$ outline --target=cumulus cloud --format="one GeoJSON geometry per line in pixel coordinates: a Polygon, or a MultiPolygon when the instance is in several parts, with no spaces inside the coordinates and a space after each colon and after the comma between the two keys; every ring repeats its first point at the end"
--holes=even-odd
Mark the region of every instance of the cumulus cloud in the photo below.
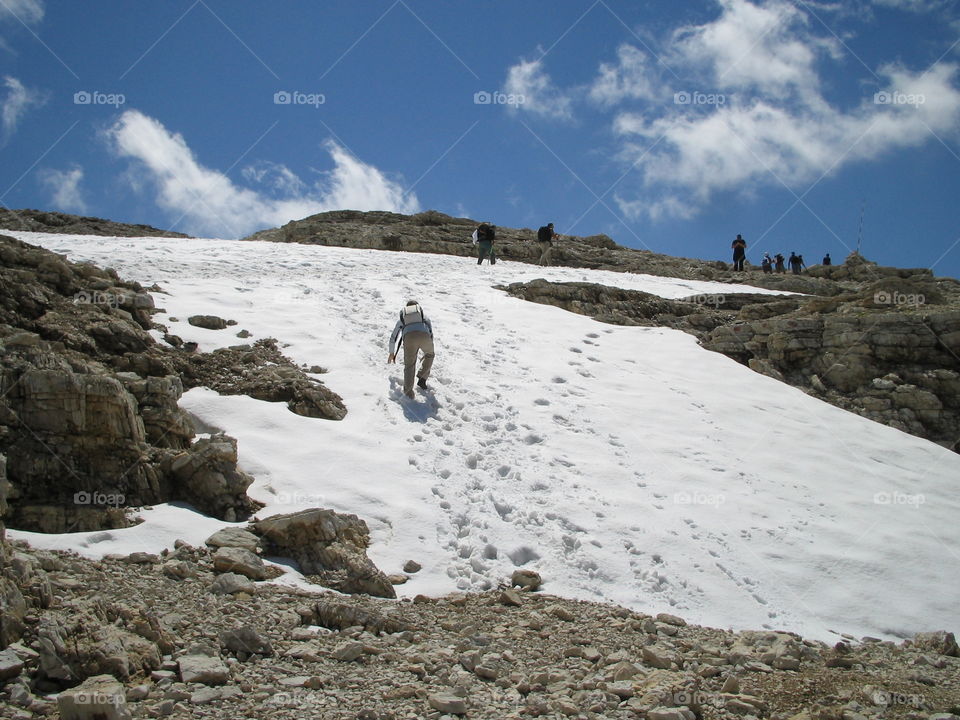
{"type": "MultiPolygon", "coordinates": [[[[639,50],[620,48],[616,64],[601,64],[594,82],[582,99],[614,112],[611,125],[622,163],[636,168],[641,181],[621,187],[615,201],[628,217],[690,217],[721,191],[739,191],[748,194],[763,186],[788,186],[802,192],[811,183],[854,162],[871,161],[893,151],[920,146],[938,137],[953,137],[960,123],[959,65],[943,61],[922,72],[894,63],[878,67],[860,97],[832,103],[823,89],[824,71],[841,57],[837,39],[815,27],[798,5],[784,0],[717,0],[719,16],[709,23],[677,29],[666,39],[659,79],[652,59],[639,50]],[[665,87],[673,88],[673,97],[656,91],[665,87]]],[[[929,3],[889,0],[890,4],[916,9],[929,3]]]]}
{"type": "Polygon", "coordinates": [[[7,91],[0,104],[0,144],[5,144],[15,132],[20,120],[30,107],[42,105],[46,100],[42,93],[27,88],[16,78],[9,76],[4,76],[3,87],[7,91]]]}
{"type": "Polygon", "coordinates": [[[221,172],[202,166],[180,134],[170,132],[157,120],[134,110],[124,112],[108,132],[109,140],[118,155],[135,161],[157,192],[157,204],[182,217],[184,225],[192,234],[236,237],[320,212],[334,209],[385,210],[406,213],[418,212],[419,204],[415,195],[405,193],[401,185],[374,167],[361,161],[331,140],[323,145],[333,161],[333,168],[323,173],[316,183],[305,182],[282,165],[262,164],[244,170],[244,179],[262,186],[259,190],[239,186],[221,172]]]}
{"type": "Polygon", "coordinates": [[[56,209],[63,211],[71,211],[83,213],[87,212],[87,205],[83,198],[80,188],[80,184],[84,176],[83,170],[78,166],[74,166],[66,170],[47,170],[40,173],[40,180],[51,192],[51,202],[56,209]]]}
{"type": "Polygon", "coordinates": [[[524,60],[509,68],[504,89],[505,94],[523,97],[523,101],[510,106],[516,109],[547,117],[566,120],[572,117],[572,98],[557,87],[544,69],[542,59],[533,61],[524,60]]]}

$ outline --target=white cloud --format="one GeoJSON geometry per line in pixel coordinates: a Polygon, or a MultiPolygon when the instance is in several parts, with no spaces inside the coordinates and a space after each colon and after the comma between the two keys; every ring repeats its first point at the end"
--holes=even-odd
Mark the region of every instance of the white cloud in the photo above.
{"type": "Polygon", "coordinates": [[[621,195],[618,199],[622,211],[631,216],[643,214],[688,216],[720,190],[749,190],[758,183],[792,186],[812,182],[852,161],[873,159],[893,150],[915,147],[941,134],[954,133],[960,121],[960,92],[954,84],[960,67],[943,63],[924,73],[913,73],[899,66],[886,66],[879,71],[886,81],[882,94],[865,99],[856,110],[845,112],[823,105],[798,109],[760,100],[747,104],[735,102],[706,113],[675,114],[649,119],[636,112],[622,112],[615,120],[615,130],[626,142],[622,155],[641,168],[646,200],[621,195]]]}
{"type": "Polygon", "coordinates": [[[420,209],[415,194],[405,194],[400,184],[388,178],[378,169],[359,160],[333,141],[324,144],[334,163],[333,169],[322,174],[321,180],[312,184],[306,183],[285,167],[273,164],[261,164],[243,172],[246,180],[268,185],[264,192],[238,186],[224,174],[200,164],[182,136],[167,130],[159,121],[134,110],[124,112],[107,134],[118,155],[137,161],[146,171],[156,189],[158,205],[183,216],[184,226],[193,234],[232,237],[242,236],[262,228],[276,226],[320,212],[334,209],[379,210],[412,213],[420,209]]]}
{"type": "Polygon", "coordinates": [[[504,88],[506,94],[522,97],[523,101],[510,106],[517,109],[543,116],[567,120],[572,118],[572,98],[557,88],[542,66],[542,60],[530,61],[524,60],[509,68],[504,88]]]}
{"type": "Polygon", "coordinates": [[[628,99],[651,99],[663,93],[657,88],[660,84],[654,69],[650,67],[647,55],[640,50],[628,44],[623,44],[617,49],[618,62],[614,64],[604,63],[600,65],[598,76],[588,90],[588,96],[592,101],[604,106],[616,104],[628,99]]]}
{"type": "Polygon", "coordinates": [[[824,55],[838,57],[840,44],[831,36],[819,38],[809,33],[809,17],[792,3],[784,0],[771,0],[762,4],[755,4],[746,0],[717,0],[722,10],[719,18],[703,25],[684,27],[674,33],[667,61],[685,69],[706,71],[705,80],[713,85],[700,91],[723,90],[754,91],[765,96],[785,97],[793,94],[808,102],[817,96],[820,83],[815,63],[824,55]]]}
{"type": "Polygon", "coordinates": [[[18,79],[10,76],[4,76],[3,85],[7,92],[0,105],[0,144],[5,144],[14,133],[20,120],[30,107],[42,105],[45,101],[43,94],[25,87],[18,79]]]}
{"type": "Polygon", "coordinates": [[[3,0],[0,3],[0,21],[11,21],[15,22],[20,21],[27,25],[39,23],[44,18],[44,3],[40,0],[3,0]]]}
{"type": "Polygon", "coordinates": [[[78,166],[74,166],[67,170],[48,170],[40,173],[40,180],[52,193],[51,201],[57,210],[78,212],[83,213],[87,212],[87,206],[80,190],[80,184],[84,176],[83,170],[78,166]]]}

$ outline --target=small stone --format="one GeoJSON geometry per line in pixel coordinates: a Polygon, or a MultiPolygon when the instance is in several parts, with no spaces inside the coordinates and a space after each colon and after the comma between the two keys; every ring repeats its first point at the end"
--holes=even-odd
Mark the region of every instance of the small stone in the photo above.
{"type": "Polygon", "coordinates": [[[0,652],[0,680],[7,680],[11,678],[19,676],[24,667],[24,663],[13,649],[8,648],[0,652]]]}
{"type": "Polygon", "coordinates": [[[740,685],[738,679],[733,675],[727,675],[721,688],[721,693],[736,694],[740,694],[740,685]]]}
{"type": "Polygon", "coordinates": [[[661,650],[657,651],[649,647],[644,647],[641,653],[641,657],[646,664],[659,669],[670,669],[672,665],[672,660],[666,653],[661,650]]]}
{"type": "Polygon", "coordinates": [[[410,574],[414,574],[420,571],[422,567],[419,563],[413,560],[408,560],[403,566],[403,572],[410,574]]]}
{"type": "Polygon", "coordinates": [[[362,643],[356,642],[347,642],[339,645],[332,651],[332,657],[337,660],[344,662],[351,662],[356,660],[364,654],[364,647],[362,643]]]}
{"type": "Polygon", "coordinates": [[[233,653],[257,654],[265,657],[273,655],[273,650],[270,639],[249,626],[244,626],[221,632],[219,637],[221,645],[233,653]]]}
{"type": "Polygon", "coordinates": [[[387,578],[391,585],[401,585],[406,583],[409,579],[406,575],[400,574],[391,574],[387,576],[387,578]]]}
{"type": "Polygon", "coordinates": [[[227,572],[218,576],[210,586],[210,590],[213,594],[222,595],[244,593],[251,595],[256,594],[256,586],[248,577],[231,572],[227,572]]]}
{"type": "Polygon", "coordinates": [[[517,590],[512,587],[504,590],[499,596],[498,600],[501,605],[507,606],[518,607],[522,605],[522,600],[517,590]]]}
{"type": "Polygon", "coordinates": [[[511,578],[511,585],[532,592],[538,590],[542,583],[541,575],[531,570],[518,569],[513,572],[511,578]]]}
{"type": "Polygon", "coordinates": [[[684,627],[687,625],[686,621],[679,617],[678,616],[666,613],[660,613],[656,616],[656,620],[659,622],[678,627],[684,627]]]}
{"type": "Polygon", "coordinates": [[[219,657],[211,657],[204,655],[187,655],[179,658],[179,671],[181,681],[185,683],[200,683],[208,685],[221,685],[226,683],[230,676],[229,670],[219,657]]]}
{"type": "Polygon", "coordinates": [[[548,608],[547,612],[558,619],[568,622],[572,622],[575,618],[574,614],[564,607],[559,605],[553,605],[548,608]]]}
{"type": "Polygon", "coordinates": [[[431,694],[428,698],[429,705],[434,709],[443,713],[449,713],[457,715],[462,715],[467,713],[465,698],[449,693],[431,694]]]}

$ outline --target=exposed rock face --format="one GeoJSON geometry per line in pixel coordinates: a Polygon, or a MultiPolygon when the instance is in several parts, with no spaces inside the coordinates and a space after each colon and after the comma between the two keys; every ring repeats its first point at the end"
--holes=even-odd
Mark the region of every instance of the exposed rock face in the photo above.
{"type": "Polygon", "coordinates": [[[307,417],[341,420],[346,416],[347,410],[341,397],[317,380],[310,377],[279,351],[276,340],[268,338],[259,340],[252,345],[243,345],[220,349],[202,355],[186,354],[179,357],[177,367],[188,387],[205,386],[227,395],[243,394],[268,402],[285,402],[292,412],[307,417]]]}
{"type": "Polygon", "coordinates": [[[42,211],[30,209],[10,210],[6,208],[0,208],[0,228],[23,231],[105,236],[116,237],[173,237],[186,238],[191,236],[180,233],[158,229],[147,225],[137,224],[125,224],[99,218],[79,216],[63,213],[42,211]]]}
{"type": "Polygon", "coordinates": [[[288,557],[295,559],[304,575],[316,575],[320,584],[347,593],[365,593],[374,596],[392,598],[396,597],[393,587],[385,575],[365,556],[369,544],[369,531],[365,522],[353,515],[346,515],[323,509],[311,509],[292,514],[278,515],[258,521],[251,526],[251,530],[263,537],[265,554],[288,557]]]}
{"type": "Polygon", "coordinates": [[[244,494],[252,479],[236,469],[236,442],[222,437],[191,445],[195,433],[189,418],[176,404],[184,389],[177,369],[184,352],[158,346],[147,332],[154,300],[138,284],[122,282],[115,274],[90,265],[69,263],[55,254],[0,235],[0,452],[5,453],[9,495],[8,522],[20,528],[48,532],[75,531],[127,526],[131,521],[125,509],[177,499],[187,500],[205,512],[230,521],[247,517],[257,506],[244,494]]]}
{"type": "Polygon", "coordinates": [[[843,408],[957,450],[960,439],[960,304],[954,302],[960,290],[955,283],[913,282],[886,287],[889,281],[879,281],[858,294],[843,296],[826,301],[811,300],[796,311],[768,318],[750,319],[716,328],[703,342],[704,347],[729,355],[757,370],[788,382],[843,408]],[[914,298],[920,301],[912,304],[892,304],[886,298],[914,298]]]}

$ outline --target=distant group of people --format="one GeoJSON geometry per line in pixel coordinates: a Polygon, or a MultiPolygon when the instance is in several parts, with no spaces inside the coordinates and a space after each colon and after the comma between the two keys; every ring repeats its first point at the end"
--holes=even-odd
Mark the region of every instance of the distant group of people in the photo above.
{"type": "MultiPolygon", "coordinates": [[[[790,258],[785,258],[780,252],[771,257],[769,253],[765,253],[761,262],[761,270],[767,274],[775,273],[784,274],[788,265],[793,274],[799,275],[806,266],[803,256],[791,251],[790,258]]],[[[733,255],[733,271],[743,271],[746,257],[746,251],[747,243],[739,233],[732,243],[733,255]]],[[[822,258],[822,265],[830,266],[832,262],[829,252],[822,258]]]]}
{"type": "MultiPolygon", "coordinates": [[[[473,231],[472,238],[478,249],[478,265],[482,264],[484,259],[488,258],[491,265],[496,263],[494,244],[496,237],[496,226],[488,222],[483,222],[473,231]]],[[[554,226],[552,222],[539,228],[537,235],[537,242],[540,249],[538,264],[542,266],[550,264],[551,256],[555,241],[559,240],[560,236],[554,231],[554,226]]]]}

